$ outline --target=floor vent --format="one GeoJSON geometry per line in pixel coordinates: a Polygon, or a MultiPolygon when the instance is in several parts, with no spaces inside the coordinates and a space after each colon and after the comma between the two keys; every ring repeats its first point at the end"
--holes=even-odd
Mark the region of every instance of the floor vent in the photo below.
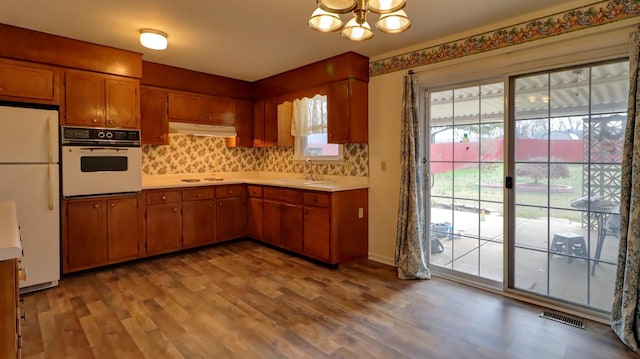
{"type": "Polygon", "coordinates": [[[540,314],[540,317],[552,320],[566,324],[581,329],[585,329],[585,325],[583,321],[561,314],[549,311],[545,311],[540,314]]]}

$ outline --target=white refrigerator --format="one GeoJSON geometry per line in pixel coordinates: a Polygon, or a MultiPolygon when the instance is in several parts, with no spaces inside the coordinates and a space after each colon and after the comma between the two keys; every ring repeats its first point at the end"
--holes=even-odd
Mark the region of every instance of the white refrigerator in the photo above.
{"type": "Polygon", "coordinates": [[[59,188],[59,111],[6,106],[0,106],[0,200],[15,201],[22,242],[23,254],[22,265],[27,271],[27,280],[20,282],[21,292],[27,292],[57,285],[60,275],[60,205],[59,188]]]}

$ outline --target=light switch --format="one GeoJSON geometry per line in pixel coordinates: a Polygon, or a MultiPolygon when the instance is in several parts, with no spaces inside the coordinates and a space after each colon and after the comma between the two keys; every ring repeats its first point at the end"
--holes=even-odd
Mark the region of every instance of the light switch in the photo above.
{"type": "Polygon", "coordinates": [[[386,161],[381,161],[381,165],[380,167],[383,172],[387,170],[387,165],[386,161]]]}
{"type": "Polygon", "coordinates": [[[363,208],[358,208],[358,218],[361,219],[364,217],[364,213],[363,208]]]}

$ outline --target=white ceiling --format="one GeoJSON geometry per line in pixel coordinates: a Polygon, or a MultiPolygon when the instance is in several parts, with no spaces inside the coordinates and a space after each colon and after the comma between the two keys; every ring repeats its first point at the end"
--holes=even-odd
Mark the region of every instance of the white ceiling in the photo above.
{"type": "MultiPolygon", "coordinates": [[[[308,28],[306,21],[316,7],[314,0],[66,0],[59,1],[43,0],[1,0],[0,23],[22,27],[95,43],[143,53],[145,60],[248,81],[254,81],[313,62],[349,51],[353,51],[371,57],[456,34],[565,4],[571,8],[577,3],[587,4],[594,1],[529,0],[407,0],[406,10],[413,24],[407,32],[394,35],[382,33],[374,29],[374,38],[359,44],[342,38],[338,33],[320,33],[308,28]],[[153,28],[169,33],[169,48],[163,52],[145,49],[138,43],[138,31],[142,28],[153,28]]],[[[378,16],[370,13],[369,21],[373,28],[378,16]]],[[[343,14],[343,21],[349,18],[343,14]]]]}

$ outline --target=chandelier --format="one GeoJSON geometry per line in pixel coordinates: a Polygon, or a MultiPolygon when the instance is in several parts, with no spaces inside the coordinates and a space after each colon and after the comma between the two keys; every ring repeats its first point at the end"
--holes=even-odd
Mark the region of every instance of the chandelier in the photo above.
{"type": "Polygon", "coordinates": [[[405,31],[411,26],[411,22],[408,18],[406,13],[402,10],[406,4],[406,0],[317,0],[317,8],[313,13],[308,21],[309,26],[314,29],[321,32],[333,32],[342,29],[341,36],[354,41],[361,41],[369,39],[373,37],[373,33],[370,26],[367,22],[367,14],[370,12],[381,15],[376,24],[376,28],[381,31],[388,33],[399,33],[405,31]],[[353,12],[353,17],[344,25],[339,15],[348,13],[353,12]]]}

